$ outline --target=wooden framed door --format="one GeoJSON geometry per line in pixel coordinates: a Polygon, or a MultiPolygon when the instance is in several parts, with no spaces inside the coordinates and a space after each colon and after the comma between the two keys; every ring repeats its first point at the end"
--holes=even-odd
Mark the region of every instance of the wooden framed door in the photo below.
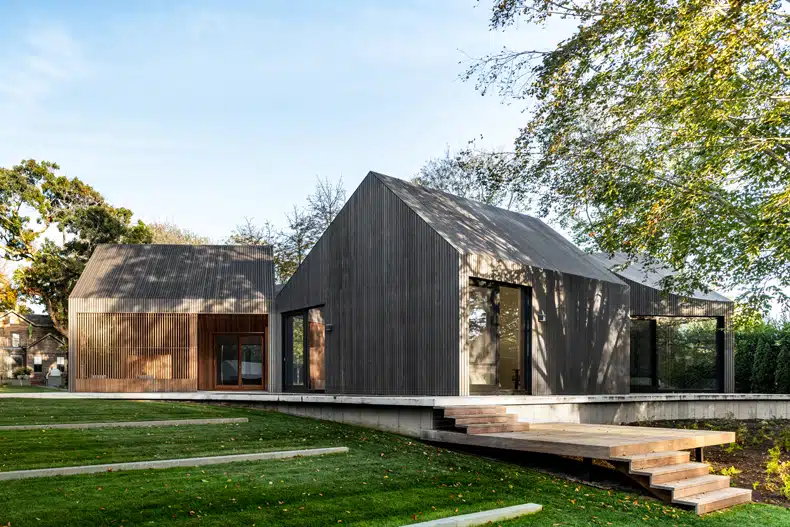
{"type": "Polygon", "coordinates": [[[217,389],[242,390],[246,389],[257,390],[266,390],[267,368],[267,358],[266,339],[264,333],[215,333],[214,338],[215,362],[215,385],[217,389]]]}

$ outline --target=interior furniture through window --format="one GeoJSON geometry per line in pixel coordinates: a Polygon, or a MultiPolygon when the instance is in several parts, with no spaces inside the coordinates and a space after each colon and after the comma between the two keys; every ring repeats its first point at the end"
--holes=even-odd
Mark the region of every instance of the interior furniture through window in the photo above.
{"type": "Polygon", "coordinates": [[[265,357],[265,339],[263,334],[237,333],[239,334],[215,334],[216,369],[216,388],[237,389],[263,389],[265,385],[266,362],[265,357]]]}

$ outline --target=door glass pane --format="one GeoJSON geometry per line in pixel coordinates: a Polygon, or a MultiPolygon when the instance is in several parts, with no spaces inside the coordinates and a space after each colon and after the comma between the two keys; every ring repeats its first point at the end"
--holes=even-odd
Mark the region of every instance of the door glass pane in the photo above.
{"type": "Polygon", "coordinates": [[[309,388],[313,390],[325,390],[325,325],[323,315],[323,310],[319,308],[315,308],[308,311],[308,319],[309,331],[308,335],[309,357],[309,377],[310,383],[309,388]]]}
{"type": "Polygon", "coordinates": [[[717,390],[717,320],[712,318],[662,317],[656,319],[656,338],[658,358],[658,372],[659,388],[665,390],[717,390]]]}
{"type": "Polygon", "coordinates": [[[290,378],[292,386],[303,386],[305,382],[304,375],[304,338],[305,334],[304,319],[303,314],[290,316],[288,327],[290,332],[289,339],[290,349],[288,350],[289,354],[290,378]]]}
{"type": "Polygon", "coordinates": [[[498,374],[500,388],[508,390],[523,389],[522,380],[523,376],[522,317],[522,301],[520,288],[499,285],[499,315],[498,319],[499,349],[498,374]]]}
{"type": "Polygon", "coordinates": [[[496,385],[496,369],[497,365],[493,323],[494,323],[493,291],[490,287],[471,285],[469,300],[468,338],[469,350],[469,373],[471,385],[496,385]]]}
{"type": "Polygon", "coordinates": [[[647,319],[634,319],[631,321],[630,344],[630,367],[631,387],[632,391],[649,391],[653,385],[653,374],[655,365],[653,363],[653,347],[654,337],[652,327],[655,322],[647,319]]]}
{"type": "Polygon", "coordinates": [[[237,338],[235,335],[217,335],[215,341],[217,364],[217,380],[216,384],[223,386],[238,385],[239,373],[237,338]]]}
{"type": "Polygon", "coordinates": [[[259,386],[263,385],[263,341],[261,336],[255,335],[246,335],[240,337],[240,341],[242,360],[242,385],[255,385],[259,386]]]}

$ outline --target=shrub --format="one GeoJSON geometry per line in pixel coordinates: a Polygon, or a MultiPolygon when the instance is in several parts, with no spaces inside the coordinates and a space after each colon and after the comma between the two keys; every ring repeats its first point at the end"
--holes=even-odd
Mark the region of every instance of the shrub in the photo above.
{"type": "Polygon", "coordinates": [[[779,349],[777,359],[775,383],[776,385],[776,393],[790,394],[790,324],[785,324],[781,331],[778,345],[779,349]]]}
{"type": "Polygon", "coordinates": [[[751,382],[752,371],[756,346],[760,332],[752,328],[735,334],[734,365],[735,389],[736,393],[749,393],[752,391],[751,382]]]}
{"type": "Polygon", "coordinates": [[[751,390],[755,393],[774,393],[775,391],[777,348],[774,337],[774,332],[770,331],[766,331],[760,335],[755,351],[753,368],[751,378],[751,390]]]}
{"type": "Polygon", "coordinates": [[[24,366],[26,367],[19,367],[13,370],[13,376],[15,377],[28,375],[28,376],[32,374],[33,372],[32,368],[28,367],[24,366]]]}

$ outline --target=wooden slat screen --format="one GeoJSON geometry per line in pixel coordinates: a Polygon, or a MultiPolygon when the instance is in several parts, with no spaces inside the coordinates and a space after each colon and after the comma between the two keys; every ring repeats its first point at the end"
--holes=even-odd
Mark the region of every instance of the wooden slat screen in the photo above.
{"type": "Polygon", "coordinates": [[[75,361],[76,365],[75,391],[90,391],[103,392],[192,391],[197,390],[197,344],[196,331],[197,319],[195,315],[176,313],[77,313],[75,361]]]}

